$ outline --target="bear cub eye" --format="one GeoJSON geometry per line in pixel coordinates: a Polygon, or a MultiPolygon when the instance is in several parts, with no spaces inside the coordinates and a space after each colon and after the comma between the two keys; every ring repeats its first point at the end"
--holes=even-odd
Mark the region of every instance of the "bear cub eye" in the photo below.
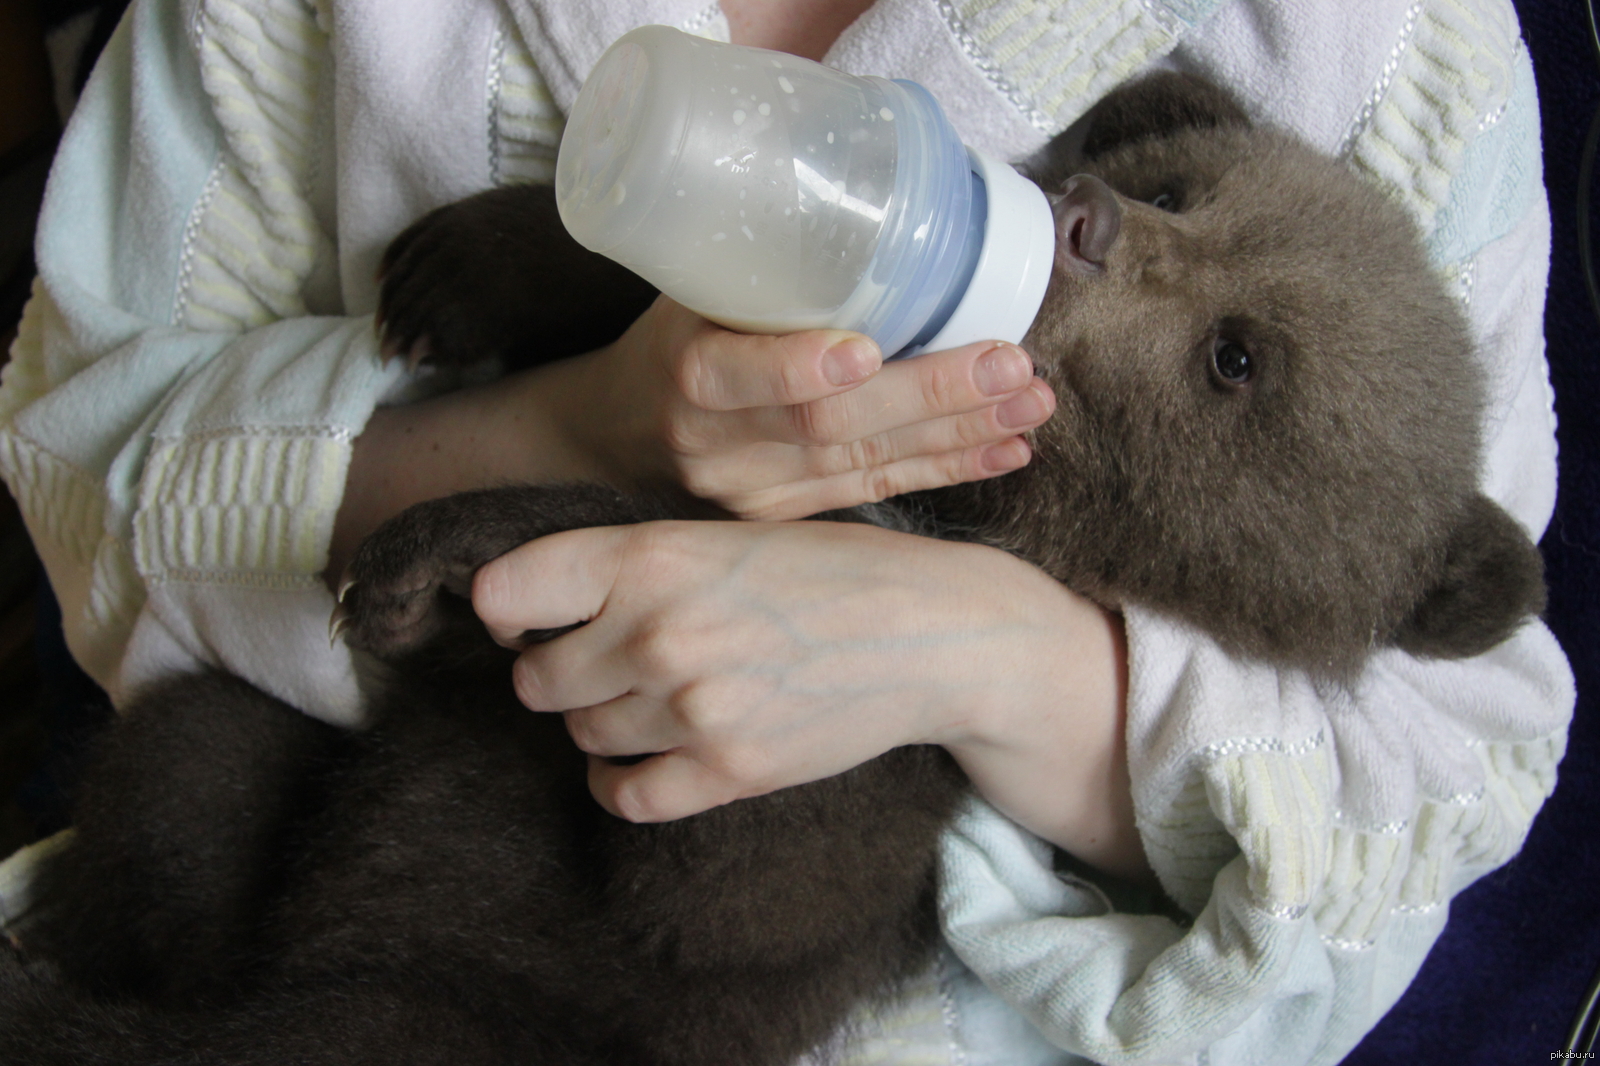
{"type": "Polygon", "coordinates": [[[1149,201],[1152,206],[1165,212],[1176,212],[1178,208],[1178,197],[1173,191],[1163,191],[1149,201]]]}
{"type": "Polygon", "coordinates": [[[1219,337],[1214,341],[1211,362],[1212,372],[1219,383],[1230,388],[1240,388],[1250,382],[1255,372],[1255,363],[1248,351],[1236,342],[1219,337]]]}

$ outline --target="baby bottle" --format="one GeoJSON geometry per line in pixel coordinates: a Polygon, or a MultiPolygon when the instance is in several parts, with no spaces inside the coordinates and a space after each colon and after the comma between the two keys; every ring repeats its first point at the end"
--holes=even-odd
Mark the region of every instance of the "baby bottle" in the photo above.
{"type": "Polygon", "coordinates": [[[1005,164],[964,147],[934,98],[915,82],[853,76],[783,53],[708,41],[664,26],[643,26],[624,35],[601,57],[576,99],[562,139],[556,170],[556,196],[562,220],[577,242],[622,264],[704,317],[745,332],[776,333],[823,327],[858,330],[872,337],[886,355],[909,355],[989,338],[1020,341],[1042,301],[1054,255],[1054,223],[1044,193],[1005,164]]]}

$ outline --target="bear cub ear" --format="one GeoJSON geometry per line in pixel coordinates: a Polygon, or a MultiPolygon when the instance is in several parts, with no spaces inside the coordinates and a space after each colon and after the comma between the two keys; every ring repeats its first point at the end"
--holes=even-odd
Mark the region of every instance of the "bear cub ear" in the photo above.
{"type": "Polygon", "coordinates": [[[1083,157],[1091,160],[1109,151],[1137,141],[1168,136],[1185,129],[1206,129],[1251,126],[1248,116],[1230,93],[1199,75],[1175,72],[1158,72],[1121,87],[1104,98],[1086,114],[1087,128],[1081,150],[1083,157]]]}
{"type": "Polygon", "coordinates": [[[1409,618],[1394,636],[1395,645],[1415,655],[1439,658],[1464,658],[1486,651],[1501,642],[1529,617],[1541,614],[1546,603],[1542,556],[1519,524],[1497,505],[1480,494],[1474,496],[1448,543],[1442,572],[1409,618]]]}
{"type": "Polygon", "coordinates": [[[1083,168],[1083,164],[1124,145],[1168,136],[1186,129],[1207,129],[1250,126],[1249,118],[1231,94],[1199,75],[1175,72],[1158,72],[1119,87],[1095,104],[1083,117],[1053,139],[1027,164],[1026,173],[1043,188],[1052,189],[1083,168]]]}

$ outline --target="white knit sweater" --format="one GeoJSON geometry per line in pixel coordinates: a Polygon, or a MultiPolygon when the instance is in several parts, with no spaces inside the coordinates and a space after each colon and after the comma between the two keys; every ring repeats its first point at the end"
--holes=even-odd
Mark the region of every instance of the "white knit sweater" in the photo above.
{"type": "MultiPolygon", "coordinates": [[[[493,184],[550,178],[562,113],[602,48],[631,25],[654,20],[725,38],[726,21],[702,0],[445,0],[417,5],[354,0],[139,0],[113,40],[63,142],[40,226],[37,285],[0,390],[0,462],[59,593],[72,652],[115,697],[164,672],[220,665],[324,719],[354,724],[362,711],[347,653],[325,638],[331,599],[320,577],[354,439],[376,403],[404,394],[404,369],[376,358],[373,269],[387,241],[422,211],[493,184]]],[[[1164,889],[1195,921],[1112,913],[1095,887],[1053,874],[1048,849],[978,802],[946,838],[943,910],[952,957],[901,1005],[861,1024],[847,1061],[1023,1064],[1068,1061],[1298,1064],[1337,1062],[1403,990],[1442,926],[1451,896],[1514,854],[1553,783],[1574,696],[1564,657],[1539,623],[1475,661],[1426,663],[1383,651],[1353,687],[1321,686],[1295,673],[1230,659],[1202,635],[1164,616],[1130,609],[1129,751],[1140,831],[1164,889]]],[[[1202,72],[1232,87],[1258,119],[1293,129],[1377,181],[1423,221],[1434,260],[1464,300],[1492,380],[1484,488],[1535,534],[1547,523],[1554,500],[1553,418],[1542,354],[1541,317],[1548,243],[1532,74],[1507,0],[881,0],[836,43],[827,61],[846,70],[918,79],[936,93],[969,144],[1010,159],[1031,153],[1116,83],[1156,62],[1202,72]]]]}

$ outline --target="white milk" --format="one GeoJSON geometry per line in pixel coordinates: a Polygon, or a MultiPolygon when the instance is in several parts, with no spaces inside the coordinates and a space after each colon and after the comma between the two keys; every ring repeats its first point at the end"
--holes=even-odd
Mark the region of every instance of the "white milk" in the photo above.
{"type": "MultiPolygon", "coordinates": [[[[563,221],[578,242],[625,265],[689,308],[733,328],[770,334],[824,326],[868,331],[890,354],[929,337],[951,316],[980,260],[986,239],[985,185],[994,183],[966,152],[931,97],[914,84],[854,77],[784,53],[714,43],[661,26],[645,26],[620,38],[597,63],[572,109],[558,159],[555,191],[563,221]]],[[[1006,285],[1022,290],[1031,322],[1053,256],[1053,226],[1042,193],[1004,168],[1043,209],[1043,279],[1035,250],[1020,257],[1007,250],[1006,285]]]]}

